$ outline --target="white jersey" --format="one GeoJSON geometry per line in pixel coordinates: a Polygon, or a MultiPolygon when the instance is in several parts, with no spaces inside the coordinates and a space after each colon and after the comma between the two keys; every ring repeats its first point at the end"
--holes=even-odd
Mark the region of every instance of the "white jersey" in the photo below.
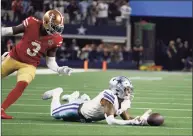
{"type": "Polygon", "coordinates": [[[120,9],[121,13],[121,17],[125,19],[128,18],[131,13],[131,9],[132,11],[131,7],[130,7],[127,5],[123,5],[120,9]]]}
{"type": "Polygon", "coordinates": [[[84,102],[80,110],[82,114],[85,118],[93,121],[97,121],[105,119],[104,112],[104,108],[101,104],[101,99],[104,99],[108,101],[113,104],[115,111],[115,115],[116,113],[117,112],[119,108],[119,104],[117,96],[113,94],[114,93],[110,90],[105,90],[101,92],[101,93],[91,100],[84,102]]]}

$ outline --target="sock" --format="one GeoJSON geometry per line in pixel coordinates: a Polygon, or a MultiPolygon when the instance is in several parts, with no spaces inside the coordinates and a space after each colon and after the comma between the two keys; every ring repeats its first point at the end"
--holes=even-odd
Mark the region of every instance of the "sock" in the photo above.
{"type": "Polygon", "coordinates": [[[25,88],[27,87],[28,83],[24,81],[21,81],[17,82],[17,83],[14,89],[9,93],[7,97],[2,104],[1,108],[3,108],[5,110],[15,102],[22,94],[25,88]]]}
{"type": "Polygon", "coordinates": [[[51,113],[50,111],[51,115],[52,117],[52,114],[53,110],[61,106],[60,100],[60,96],[62,92],[63,91],[59,92],[54,92],[52,97],[51,106],[51,113]]]}

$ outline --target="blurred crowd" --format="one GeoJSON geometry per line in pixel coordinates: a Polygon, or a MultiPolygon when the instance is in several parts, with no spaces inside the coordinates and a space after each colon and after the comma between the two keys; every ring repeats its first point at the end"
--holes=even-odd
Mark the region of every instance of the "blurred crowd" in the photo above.
{"type": "MultiPolygon", "coordinates": [[[[131,62],[135,64],[136,64],[138,68],[143,62],[143,55],[144,49],[142,44],[141,44],[139,39],[136,40],[132,46],[129,50],[125,45],[125,43],[122,44],[118,43],[106,43],[99,41],[101,42],[86,41],[83,43],[78,40],[74,39],[66,39],[63,44],[58,50],[57,55],[57,60],[63,61],[76,60],[88,60],[91,62],[101,62],[105,60],[107,63],[114,62],[112,63],[127,62],[131,62]]],[[[192,47],[193,46],[189,45],[188,41],[182,41],[181,38],[177,38],[176,41],[172,40],[167,44],[160,40],[158,40],[156,45],[155,48],[155,64],[163,66],[165,70],[166,69],[170,71],[177,70],[189,71],[192,70],[193,63],[192,60],[192,47]]],[[[11,36],[12,37],[2,37],[2,54],[6,51],[10,51],[15,44],[15,37],[11,36]]]]}
{"type": "Polygon", "coordinates": [[[112,62],[118,63],[122,61],[129,61],[130,59],[130,54],[131,52],[124,46],[118,44],[106,43],[98,43],[100,44],[93,43],[84,45],[82,48],[80,47],[75,39],[73,39],[70,45],[66,46],[64,42],[64,45],[58,50],[57,57],[58,59],[63,61],[68,60],[88,60],[91,62],[98,62],[107,61],[107,63],[112,62]]]}
{"type": "Polygon", "coordinates": [[[177,40],[173,40],[169,41],[168,45],[164,44],[164,42],[162,41],[158,41],[156,48],[156,55],[158,58],[156,59],[160,62],[156,62],[158,63],[165,66],[169,71],[175,70],[179,70],[188,71],[192,70],[193,63],[192,62],[192,45],[189,45],[188,41],[182,41],[182,39],[180,38],[175,39],[177,40]]]}
{"type": "MultiPolygon", "coordinates": [[[[51,9],[56,9],[63,13],[65,17],[65,23],[75,24],[80,23],[85,23],[91,25],[111,25],[109,24],[125,25],[129,16],[131,12],[131,9],[128,3],[128,0],[113,0],[108,1],[102,0],[43,0],[39,0],[39,2],[42,2],[43,7],[39,9],[37,8],[39,3],[31,0],[13,0],[11,4],[11,9],[13,13],[13,17],[11,18],[9,13],[5,11],[3,12],[2,16],[2,20],[7,21],[20,22],[27,17],[32,15],[38,18],[42,18],[43,14],[47,11],[51,9]]],[[[4,9],[10,9],[3,6],[1,7],[4,9]]]]}

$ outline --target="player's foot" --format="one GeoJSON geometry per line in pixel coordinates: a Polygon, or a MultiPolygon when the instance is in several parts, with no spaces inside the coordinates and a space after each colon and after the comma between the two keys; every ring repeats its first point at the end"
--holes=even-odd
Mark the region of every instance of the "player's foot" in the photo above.
{"type": "Polygon", "coordinates": [[[61,99],[63,101],[69,101],[69,99],[70,95],[68,94],[66,94],[62,96],[61,99]]]}
{"type": "Polygon", "coordinates": [[[1,119],[13,119],[13,117],[6,114],[4,110],[5,109],[1,109],[1,119]]]}
{"type": "Polygon", "coordinates": [[[72,93],[69,98],[69,102],[70,102],[74,101],[78,99],[80,95],[79,91],[76,91],[72,93]]]}
{"type": "Polygon", "coordinates": [[[63,90],[62,88],[58,88],[51,90],[47,91],[42,95],[42,99],[45,100],[51,99],[54,94],[60,94],[64,91],[63,90]]]}
{"type": "Polygon", "coordinates": [[[71,94],[69,95],[63,95],[61,99],[64,101],[72,102],[73,101],[78,99],[80,95],[79,91],[76,91],[71,94]]]}
{"type": "Polygon", "coordinates": [[[87,94],[83,94],[83,96],[82,94],[80,98],[84,101],[89,101],[90,99],[90,98],[87,94]]]}

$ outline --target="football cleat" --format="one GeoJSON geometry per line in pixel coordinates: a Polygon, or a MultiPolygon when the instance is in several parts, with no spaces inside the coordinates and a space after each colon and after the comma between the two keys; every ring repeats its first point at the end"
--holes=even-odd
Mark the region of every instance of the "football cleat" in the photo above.
{"type": "Polygon", "coordinates": [[[68,101],[70,96],[69,94],[66,94],[62,96],[61,99],[63,101],[68,101]]]}
{"type": "Polygon", "coordinates": [[[83,94],[83,96],[82,94],[80,98],[84,101],[89,101],[90,99],[90,98],[87,94],[83,94]]]}
{"type": "Polygon", "coordinates": [[[47,91],[42,95],[42,99],[45,100],[51,99],[53,95],[57,93],[61,94],[63,91],[63,89],[61,88],[57,88],[52,90],[47,91]]]}
{"type": "Polygon", "coordinates": [[[80,95],[79,91],[76,91],[72,93],[69,97],[68,101],[70,102],[74,101],[78,99],[80,95]]]}
{"type": "Polygon", "coordinates": [[[13,119],[13,117],[6,114],[4,110],[5,109],[1,109],[1,119],[13,119]]]}

